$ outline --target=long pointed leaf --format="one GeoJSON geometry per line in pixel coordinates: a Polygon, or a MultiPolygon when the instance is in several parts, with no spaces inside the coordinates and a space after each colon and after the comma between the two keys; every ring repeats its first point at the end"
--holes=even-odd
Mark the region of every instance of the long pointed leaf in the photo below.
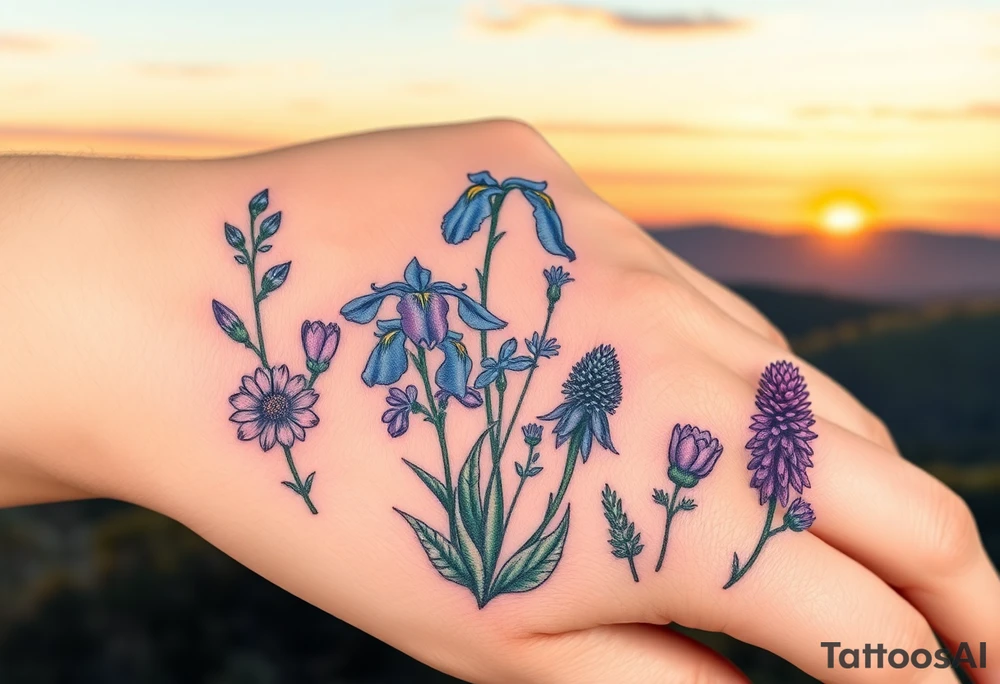
{"type": "Polygon", "coordinates": [[[498,576],[491,595],[526,592],[536,588],[546,581],[554,571],[560,561],[568,531],[570,515],[570,508],[568,505],[564,516],[555,530],[514,555],[505,563],[498,576]]]}
{"type": "Polygon", "coordinates": [[[459,553],[449,540],[425,523],[398,509],[394,508],[411,526],[431,563],[441,576],[448,580],[472,589],[472,584],[469,574],[459,553]]]}
{"type": "Polygon", "coordinates": [[[483,551],[483,537],[484,533],[483,518],[483,507],[480,488],[480,460],[483,443],[492,428],[492,424],[482,433],[474,444],[460,472],[457,487],[458,507],[459,513],[472,540],[479,552],[483,551]]]}
{"type": "Polygon", "coordinates": [[[410,467],[438,499],[447,512],[450,508],[446,487],[441,481],[415,464],[405,459],[402,459],[404,463],[410,467]]]}
{"type": "Polygon", "coordinates": [[[502,480],[498,465],[494,469],[489,489],[486,494],[483,526],[484,530],[483,543],[483,551],[484,571],[488,581],[492,579],[503,541],[505,510],[502,488],[502,480]]]}
{"type": "Polygon", "coordinates": [[[470,582],[467,586],[475,595],[478,603],[482,606],[482,599],[484,595],[486,578],[483,567],[483,560],[480,551],[475,544],[472,538],[464,520],[459,516],[452,522],[452,536],[455,541],[455,546],[466,568],[470,582]]]}

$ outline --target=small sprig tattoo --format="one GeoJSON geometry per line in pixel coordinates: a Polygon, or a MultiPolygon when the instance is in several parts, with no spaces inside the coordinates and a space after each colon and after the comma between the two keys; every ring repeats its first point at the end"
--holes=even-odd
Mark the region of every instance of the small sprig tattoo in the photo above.
{"type": "Polygon", "coordinates": [[[634,523],[630,521],[623,509],[623,504],[616,491],[612,490],[606,483],[602,493],[602,503],[604,510],[604,515],[609,525],[609,537],[608,542],[612,549],[612,553],[616,558],[627,559],[634,582],[638,583],[639,579],[634,560],[642,551],[644,546],[641,542],[641,534],[636,532],[634,523]]]}
{"type": "Polygon", "coordinates": [[[680,490],[693,488],[712,472],[722,453],[723,447],[711,433],[693,426],[676,424],[673,429],[668,450],[668,463],[667,476],[674,485],[673,493],[669,494],[660,489],[653,489],[653,501],[666,509],[666,518],[662,544],[655,571],[659,572],[664,562],[671,525],[674,517],[679,511],[693,511],[698,505],[690,498],[680,498],[680,490]]]}
{"type": "Polygon", "coordinates": [[[256,337],[252,335],[241,318],[231,308],[216,300],[212,301],[213,314],[218,325],[233,340],[253,352],[260,366],[250,374],[244,375],[238,391],[228,399],[235,411],[229,419],[238,425],[237,436],[242,441],[257,441],[264,452],[270,451],[276,444],[281,444],[292,480],[281,482],[302,498],[312,514],[319,513],[310,497],[316,473],[312,472],[303,479],[299,475],[292,453],[294,442],[305,440],[306,430],[316,426],[320,419],[312,409],[319,397],[313,386],[317,378],[328,369],[339,345],[340,335],[339,325],[305,320],[300,330],[308,379],[302,374],[292,375],[287,365],[271,365],[266,352],[260,304],[285,283],[290,273],[291,262],[280,263],[269,268],[257,281],[257,257],[272,250],[271,240],[281,227],[282,213],[278,211],[266,217],[257,226],[257,220],[269,207],[269,194],[266,188],[254,196],[248,204],[249,216],[248,236],[239,228],[227,222],[224,226],[224,239],[236,252],[234,260],[248,271],[256,337]]]}
{"type": "Polygon", "coordinates": [[[790,487],[800,494],[811,485],[806,471],[812,464],[813,449],[809,443],[818,437],[810,428],[815,424],[806,384],[798,368],[788,361],[781,361],[769,365],[761,375],[755,403],[760,412],[752,417],[751,429],[755,433],[745,447],[752,453],[747,469],[754,472],[749,485],[758,491],[759,503],[768,507],[761,535],[748,560],[741,566],[737,552],[733,554],[730,578],[723,588],[728,589],[741,579],[758,558],[767,541],[772,537],[787,530],[798,532],[808,529],[816,519],[811,505],[800,497],[788,504],[790,487]],[[771,528],[778,503],[787,507],[781,527],[771,528]]]}

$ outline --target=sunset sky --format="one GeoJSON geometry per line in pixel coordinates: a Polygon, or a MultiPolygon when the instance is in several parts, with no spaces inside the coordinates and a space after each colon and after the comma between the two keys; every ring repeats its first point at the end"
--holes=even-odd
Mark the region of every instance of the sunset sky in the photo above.
{"type": "Polygon", "coordinates": [[[602,195],[644,225],[716,220],[774,232],[851,225],[852,210],[868,225],[1000,234],[1000,0],[858,0],[818,1],[767,0],[534,2],[431,0],[368,0],[356,2],[229,0],[3,0],[0,4],[0,150],[184,156],[235,154],[363,129],[495,116],[514,116],[533,123],[602,195]]]}

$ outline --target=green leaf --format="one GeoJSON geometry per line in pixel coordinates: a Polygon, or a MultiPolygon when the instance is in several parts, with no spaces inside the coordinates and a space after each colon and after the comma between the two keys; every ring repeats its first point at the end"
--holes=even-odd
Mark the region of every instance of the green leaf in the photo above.
{"type": "Polygon", "coordinates": [[[234,258],[237,263],[242,265],[246,265],[248,262],[246,257],[242,255],[236,255],[234,258]]]}
{"type": "Polygon", "coordinates": [[[519,462],[515,462],[515,470],[516,474],[520,477],[524,477],[524,470],[522,466],[519,462]]]}
{"type": "Polygon", "coordinates": [[[653,489],[653,498],[654,502],[660,505],[665,506],[669,506],[670,502],[670,496],[661,489],[653,489]]]}
{"type": "Polygon", "coordinates": [[[282,481],[281,484],[285,485],[297,494],[301,495],[302,493],[299,488],[294,482],[286,481],[282,481]]]}
{"type": "Polygon", "coordinates": [[[312,485],[316,472],[314,471],[307,476],[304,482],[304,489],[306,493],[311,492],[312,485]]]}
{"type": "Polygon", "coordinates": [[[251,217],[255,218],[267,208],[269,200],[268,190],[264,189],[251,199],[248,206],[251,217]]]}
{"type": "Polygon", "coordinates": [[[262,253],[266,253],[272,249],[272,245],[270,244],[264,244],[259,247],[257,251],[262,253]]]}
{"type": "Polygon", "coordinates": [[[459,515],[452,523],[452,536],[455,541],[455,545],[465,566],[471,581],[468,587],[472,590],[481,606],[485,588],[486,576],[481,551],[476,545],[463,518],[459,515]]]}
{"type": "Polygon", "coordinates": [[[683,498],[678,506],[678,510],[685,510],[687,511],[694,510],[697,506],[693,499],[687,498],[683,498]]]}
{"type": "Polygon", "coordinates": [[[544,468],[540,466],[536,466],[538,467],[533,467],[528,470],[527,475],[529,477],[533,477],[541,473],[544,468]]]}
{"type": "Polygon", "coordinates": [[[563,518],[555,530],[513,556],[506,562],[499,573],[492,592],[494,596],[506,593],[517,593],[529,591],[539,586],[549,578],[560,561],[568,531],[570,516],[570,508],[568,504],[563,518]]]}
{"type": "Polygon", "coordinates": [[[739,562],[737,553],[734,552],[732,566],[732,576],[734,576],[738,573],[739,569],[739,562]]]}
{"type": "Polygon", "coordinates": [[[405,464],[410,467],[438,499],[447,512],[450,508],[450,503],[445,485],[438,479],[415,464],[405,459],[402,459],[405,464]]]}
{"type": "Polygon", "coordinates": [[[471,588],[472,584],[467,570],[458,551],[449,540],[425,523],[398,509],[394,508],[411,526],[431,563],[442,577],[458,584],[471,588]]]}
{"type": "Polygon", "coordinates": [[[262,242],[275,234],[279,229],[281,221],[281,212],[279,211],[261,221],[260,232],[257,239],[257,245],[261,244],[262,242]]]}
{"type": "Polygon", "coordinates": [[[483,530],[483,550],[484,570],[486,577],[492,579],[503,541],[505,510],[502,488],[502,479],[498,463],[494,469],[489,488],[485,495],[483,530]]]}
{"type": "Polygon", "coordinates": [[[480,460],[483,443],[491,430],[493,425],[484,430],[474,444],[459,474],[457,488],[458,511],[472,540],[479,551],[483,551],[483,537],[484,533],[483,516],[483,507],[480,488],[480,460]]]}

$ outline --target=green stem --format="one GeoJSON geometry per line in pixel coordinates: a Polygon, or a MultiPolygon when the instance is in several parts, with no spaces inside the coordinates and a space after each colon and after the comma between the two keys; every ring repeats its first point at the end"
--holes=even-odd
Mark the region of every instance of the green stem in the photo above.
{"type": "Polygon", "coordinates": [[[307,383],[306,388],[312,388],[316,380],[320,374],[316,372],[312,372],[310,377],[307,383]]]}
{"type": "MultiPolygon", "coordinates": [[[[496,245],[496,235],[500,209],[506,195],[506,190],[495,197],[491,205],[491,221],[480,279],[480,303],[484,308],[488,308],[488,283],[493,251],[496,245]]],[[[484,387],[484,401],[486,416],[486,426],[491,426],[494,422],[492,395],[491,387],[484,387]]],[[[495,431],[491,429],[489,434],[492,459],[495,465],[499,459],[497,437],[495,431]]],[[[482,329],[480,336],[481,359],[485,359],[489,356],[488,343],[488,331],[482,329]]]]}
{"type": "Polygon", "coordinates": [[[252,297],[258,342],[258,354],[264,367],[269,369],[266,353],[263,333],[255,271],[255,262],[257,254],[257,247],[255,233],[255,219],[251,214],[249,227],[251,251],[249,255],[247,264],[251,286],[252,297]]]}
{"type": "Polygon", "coordinates": [[[770,529],[773,519],[777,502],[775,497],[771,497],[769,501],[768,509],[761,536],[754,551],[742,568],[737,568],[723,588],[727,589],[735,584],[746,572],[753,564],[758,557],[768,539],[775,534],[784,530],[788,527],[784,525],[774,530],[770,529]]]}
{"type": "Polygon", "coordinates": [[[527,478],[527,473],[531,467],[532,459],[534,452],[534,446],[529,446],[529,450],[525,465],[520,480],[510,504],[510,507],[507,513],[503,528],[504,535],[505,534],[511,518],[512,514],[520,493],[527,478]]]}
{"type": "Polygon", "coordinates": [[[293,459],[291,448],[283,445],[283,447],[287,463],[295,484],[298,488],[298,492],[307,505],[311,513],[315,515],[318,511],[312,502],[299,475],[293,459]]]}
{"type": "Polygon", "coordinates": [[[526,548],[540,539],[548,525],[552,521],[559,509],[573,475],[580,447],[580,432],[576,430],[571,437],[568,448],[565,469],[559,487],[556,493],[552,495],[541,524],[527,541],[518,549],[517,553],[526,548]]]}
{"type": "Polygon", "coordinates": [[[676,511],[677,500],[681,486],[675,483],[675,488],[673,493],[668,501],[665,527],[662,544],[659,556],[658,561],[655,567],[655,572],[659,572],[663,564],[667,547],[669,532],[672,519],[676,511]]]}
{"type": "Polygon", "coordinates": [[[448,511],[450,518],[454,513],[454,498],[449,455],[445,434],[443,417],[438,411],[428,373],[426,359],[426,354],[424,348],[418,346],[417,350],[416,365],[422,379],[431,418],[436,429],[442,457],[446,490],[449,502],[448,511]]]}
{"type": "MultiPolygon", "coordinates": [[[[505,448],[516,422],[537,365],[541,348],[535,351],[532,365],[529,370],[523,386],[510,419],[510,423],[507,428],[499,447],[499,453],[501,457],[504,452],[505,448]]],[[[543,343],[547,336],[555,306],[555,302],[549,302],[545,323],[542,330],[541,337],[543,343]]]]}
{"type": "Polygon", "coordinates": [[[639,578],[636,569],[633,556],[629,556],[628,560],[634,582],[639,583],[639,578]]]}

